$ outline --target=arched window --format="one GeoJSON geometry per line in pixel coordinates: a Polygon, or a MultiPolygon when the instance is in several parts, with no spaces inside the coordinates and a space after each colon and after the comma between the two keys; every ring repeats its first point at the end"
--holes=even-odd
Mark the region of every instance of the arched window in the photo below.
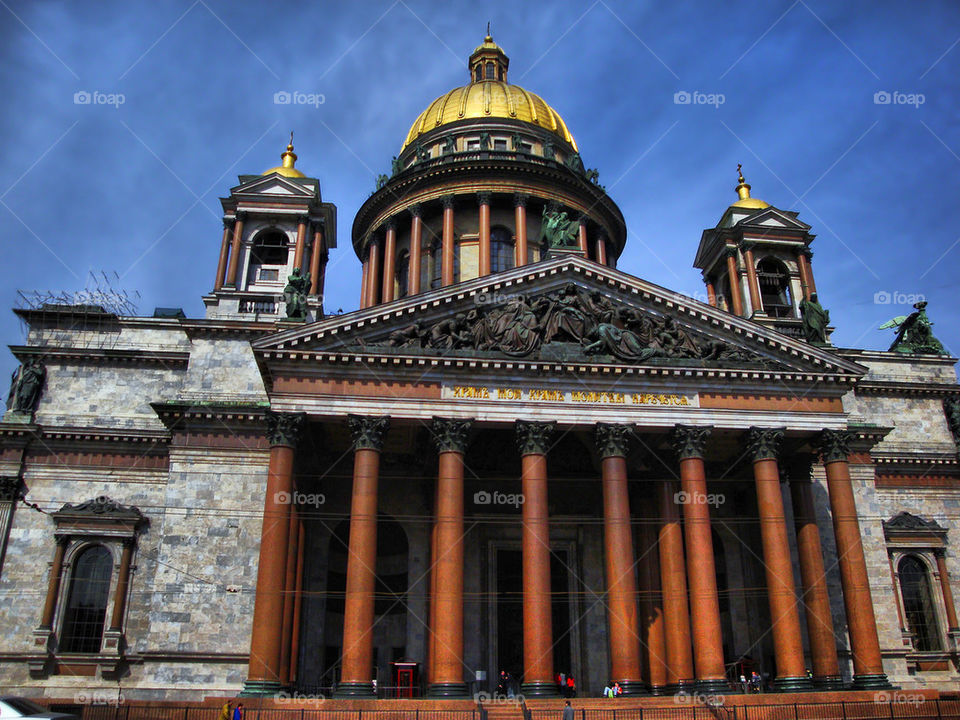
{"type": "Polygon", "coordinates": [[[252,245],[248,274],[249,283],[272,283],[285,282],[286,278],[281,275],[287,264],[289,252],[287,236],[283,232],[276,230],[268,230],[258,234],[252,245]]]}
{"type": "Polygon", "coordinates": [[[914,648],[918,651],[939,651],[942,647],[927,567],[920,559],[912,555],[907,555],[899,562],[899,578],[905,618],[908,629],[914,636],[914,648]]]}
{"type": "Polygon", "coordinates": [[[479,83],[482,79],[482,69],[481,65],[478,64],[475,68],[475,81],[479,83]]]}
{"type": "Polygon", "coordinates": [[[100,653],[113,563],[111,553],[103,545],[93,545],[81,551],[74,561],[69,590],[64,616],[60,645],[61,651],[69,653],[100,653]]]}
{"type": "Polygon", "coordinates": [[[409,264],[410,257],[408,251],[404,250],[398,255],[396,275],[398,286],[397,298],[401,298],[406,296],[408,291],[408,282],[410,269],[409,264]]]}
{"type": "Polygon", "coordinates": [[[763,308],[767,315],[773,317],[792,317],[794,313],[790,285],[789,273],[783,263],[773,257],[766,257],[759,262],[757,268],[757,275],[760,288],[763,308]]]}
{"type": "Polygon", "coordinates": [[[515,257],[514,244],[511,232],[507,229],[501,226],[496,226],[491,229],[491,272],[494,273],[510,269],[515,266],[515,257]]]}

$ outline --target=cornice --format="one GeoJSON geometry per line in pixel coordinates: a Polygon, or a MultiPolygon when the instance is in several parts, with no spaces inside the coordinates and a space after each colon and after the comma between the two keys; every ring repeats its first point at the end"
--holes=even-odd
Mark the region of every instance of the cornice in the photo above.
{"type": "Polygon", "coordinates": [[[31,346],[10,346],[10,350],[17,359],[23,362],[30,358],[41,358],[45,360],[74,361],[93,361],[103,364],[158,364],[170,367],[175,366],[179,369],[185,369],[189,359],[189,351],[171,351],[128,349],[114,349],[75,347],[31,346]]]}
{"type": "Polygon", "coordinates": [[[856,386],[857,395],[892,395],[943,397],[952,396],[960,396],[960,384],[938,384],[914,382],[871,380],[861,380],[856,386]]]}

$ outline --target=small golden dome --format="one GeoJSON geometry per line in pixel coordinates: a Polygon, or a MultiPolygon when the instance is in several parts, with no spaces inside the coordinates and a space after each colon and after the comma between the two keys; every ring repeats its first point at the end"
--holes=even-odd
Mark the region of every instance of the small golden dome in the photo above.
{"type": "Polygon", "coordinates": [[[552,132],[577,149],[576,143],[560,115],[539,96],[507,82],[509,59],[493,39],[488,31],[483,43],[474,50],[468,61],[471,83],[454,89],[436,99],[415,120],[401,148],[401,152],[418,137],[445,125],[467,119],[500,118],[516,120],[532,124],[552,132]]]}
{"type": "Polygon", "coordinates": [[[269,169],[262,173],[263,176],[269,175],[275,173],[288,177],[303,178],[307,176],[304,173],[294,167],[297,156],[293,151],[293,132],[291,132],[290,141],[285,152],[281,154],[282,165],[269,169]]]}
{"type": "Polygon", "coordinates": [[[436,99],[415,120],[403,144],[401,151],[420,136],[439,127],[465,119],[500,118],[519,120],[538,126],[556,134],[577,150],[577,145],[561,116],[539,96],[520,87],[502,81],[485,80],[454,89],[436,99]]]}
{"type": "Polygon", "coordinates": [[[731,207],[750,209],[762,209],[770,207],[768,203],[758,198],[754,198],[750,196],[750,192],[751,186],[745,182],[741,171],[742,165],[738,163],[738,179],[739,183],[735,189],[739,196],[739,200],[733,203],[731,207]]]}

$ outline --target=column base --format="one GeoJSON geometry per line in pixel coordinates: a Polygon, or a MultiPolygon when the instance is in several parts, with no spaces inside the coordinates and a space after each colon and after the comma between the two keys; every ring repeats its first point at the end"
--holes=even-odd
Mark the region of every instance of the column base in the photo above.
{"type": "Polygon", "coordinates": [[[850,689],[858,690],[875,689],[889,689],[894,688],[884,673],[878,673],[876,674],[869,674],[855,675],[850,689]]]}
{"type": "Polygon", "coordinates": [[[837,691],[845,689],[845,685],[841,676],[836,676],[813,677],[813,683],[815,690],[830,691],[837,691]]]}
{"type": "Polygon", "coordinates": [[[647,686],[642,680],[618,680],[619,684],[623,691],[622,696],[635,696],[648,694],[647,686]]]}
{"type": "Polygon", "coordinates": [[[697,693],[705,695],[724,695],[730,693],[728,682],[724,679],[715,678],[711,679],[696,680],[694,684],[694,688],[697,693]]]}
{"type": "Polygon", "coordinates": [[[649,688],[649,693],[654,696],[660,696],[669,695],[669,693],[666,685],[650,685],[649,688]]]}
{"type": "Polygon", "coordinates": [[[245,681],[243,689],[239,694],[240,697],[260,697],[276,695],[282,691],[285,686],[278,681],[248,680],[245,681]]]}
{"type": "Polygon", "coordinates": [[[806,676],[789,676],[785,677],[776,677],[772,683],[773,691],[782,693],[795,692],[809,692],[814,689],[811,679],[806,676]]]}
{"type": "Polygon", "coordinates": [[[663,686],[663,694],[668,695],[674,695],[682,693],[687,694],[693,693],[695,690],[695,681],[691,679],[689,680],[683,680],[663,686]]]}
{"type": "Polygon", "coordinates": [[[559,697],[557,685],[551,682],[532,682],[521,684],[521,694],[527,697],[559,697]]]}
{"type": "Polygon", "coordinates": [[[426,696],[429,698],[445,699],[450,698],[466,698],[470,697],[465,683],[434,683],[429,685],[427,689],[426,696]]]}
{"type": "Polygon", "coordinates": [[[354,698],[375,699],[376,695],[374,691],[372,682],[342,682],[337,687],[333,694],[333,698],[354,698]]]}

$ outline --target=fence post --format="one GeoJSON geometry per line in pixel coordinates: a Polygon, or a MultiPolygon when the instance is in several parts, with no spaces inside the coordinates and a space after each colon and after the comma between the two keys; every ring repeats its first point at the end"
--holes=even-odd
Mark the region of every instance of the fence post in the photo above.
{"type": "Polygon", "coordinates": [[[894,704],[892,699],[889,704],[890,712],[890,716],[891,720],[893,720],[895,716],[894,713],[894,704]]]}
{"type": "Polygon", "coordinates": [[[842,720],[847,720],[846,709],[846,702],[841,700],[841,702],[842,720]]]}
{"type": "Polygon", "coordinates": [[[935,699],[938,720],[941,720],[942,716],[941,715],[940,702],[939,698],[935,699]]]}

